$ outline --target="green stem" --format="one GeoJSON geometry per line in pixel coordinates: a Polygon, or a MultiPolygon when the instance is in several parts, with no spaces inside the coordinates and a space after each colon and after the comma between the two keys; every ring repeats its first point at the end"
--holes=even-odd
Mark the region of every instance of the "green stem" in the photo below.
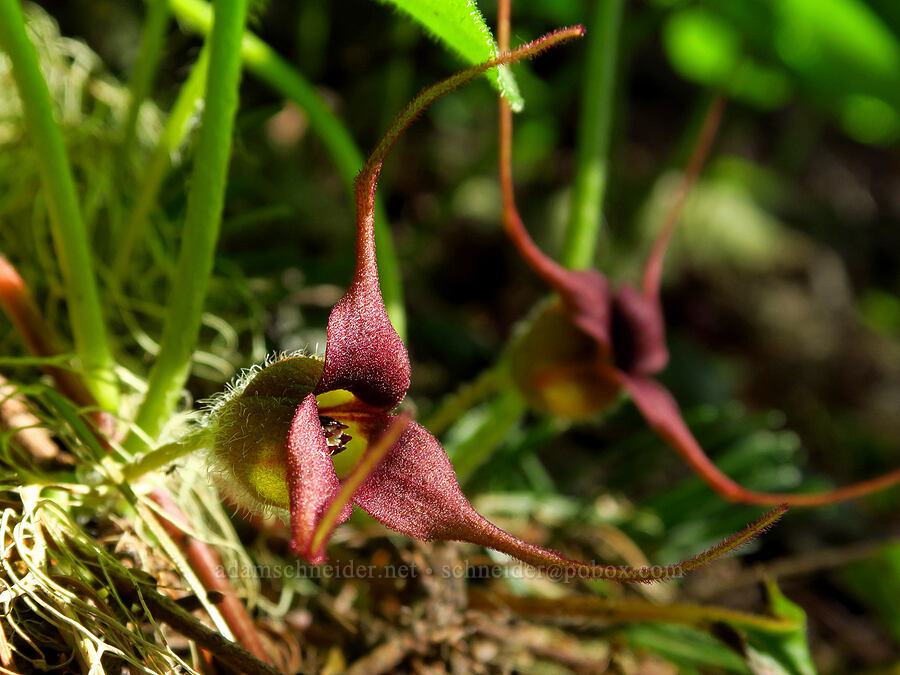
{"type": "Polygon", "coordinates": [[[461,483],[466,481],[472,473],[490,459],[502,442],[507,438],[510,431],[520,423],[527,409],[524,399],[515,390],[504,390],[488,404],[482,416],[475,424],[467,425],[462,436],[448,441],[445,446],[446,451],[452,462],[458,478],[461,483]]]}
{"type": "Polygon", "coordinates": [[[206,74],[208,65],[209,49],[204,47],[187,80],[182,87],[170,113],[158,144],[150,158],[136,202],[124,226],[117,251],[113,269],[115,278],[120,281],[130,261],[133,248],[142,233],[149,214],[155,205],[161,185],[170,167],[173,154],[182,144],[190,127],[189,121],[197,108],[198,101],[202,98],[206,82],[206,74]]]}
{"type": "Polygon", "coordinates": [[[438,406],[422,423],[434,436],[439,436],[467,411],[506,384],[508,377],[503,365],[495,365],[483,371],[473,380],[464,384],[455,392],[445,397],[438,406]]]}
{"type": "Polygon", "coordinates": [[[123,128],[123,155],[126,155],[128,150],[134,142],[137,123],[141,106],[149,94],[159,65],[169,21],[169,11],[167,0],[148,0],[148,8],[143,30],[140,48],[129,85],[130,100],[123,128]]]}
{"type": "Polygon", "coordinates": [[[172,442],[150,451],[132,463],[122,467],[122,477],[125,482],[132,483],[146,474],[159,469],[189,454],[206,446],[211,437],[208,433],[203,430],[187,435],[176,442],[172,442]]]}
{"type": "Polygon", "coordinates": [[[118,393],[113,378],[114,361],[108,343],[87,234],[78,203],[74,181],[65,148],[62,132],[55,118],[49,89],[41,71],[36,51],[26,32],[24,16],[18,0],[0,0],[0,47],[8,53],[13,66],[13,73],[22,101],[27,129],[39,160],[39,167],[47,203],[54,246],[66,286],[67,305],[78,355],[86,372],[86,383],[101,406],[108,410],[116,410],[118,393]]]}
{"type": "MultiPolygon", "coordinates": [[[[159,356],[150,374],[147,392],[134,422],[149,436],[156,437],[175,406],[189,373],[192,355],[198,336],[205,297],[213,266],[214,253],[219,234],[238,98],[241,69],[239,46],[246,19],[248,0],[219,0],[216,4],[215,17],[209,40],[210,46],[209,72],[205,103],[189,191],[183,241],[172,291],[171,303],[165,324],[159,356]]],[[[127,444],[131,450],[144,445],[139,435],[132,433],[127,444]]]]}
{"type": "MultiPolygon", "coordinates": [[[[246,31],[241,42],[241,55],[247,70],[280,94],[297,104],[305,111],[311,128],[318,136],[331,156],[350,194],[354,195],[354,181],[363,165],[364,158],[345,126],[331,110],[309,82],[267,44],[251,32],[246,31]]],[[[390,319],[402,338],[405,334],[405,314],[400,270],[387,218],[382,207],[376,205],[375,232],[381,290],[390,319]]],[[[209,33],[211,24],[211,7],[205,0],[169,0],[170,7],[177,18],[186,28],[204,35],[209,33]]]]}
{"type": "Polygon", "coordinates": [[[608,158],[619,35],[621,31],[624,0],[595,0],[594,11],[587,29],[588,52],[583,85],[583,94],[578,135],[577,161],[571,205],[570,218],[562,255],[562,263],[569,268],[588,268],[593,266],[602,216],[603,203],[608,173],[608,158]]]}

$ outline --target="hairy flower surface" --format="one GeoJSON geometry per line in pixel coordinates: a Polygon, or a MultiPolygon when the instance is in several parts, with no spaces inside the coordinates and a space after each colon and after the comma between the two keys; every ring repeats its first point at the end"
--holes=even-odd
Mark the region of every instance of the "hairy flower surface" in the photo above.
{"type": "Polygon", "coordinates": [[[785,510],[783,506],[717,546],[684,563],[669,566],[630,568],[584,564],[528,543],[501,530],[478,514],[462,493],[448,457],[437,440],[406,414],[393,412],[405,397],[410,381],[410,366],[406,348],[391,324],[382,299],[376,265],[373,218],[375,189],[381,165],[399,135],[429,103],[491,67],[535,54],[551,45],[581,35],[581,28],[560,31],[482,65],[468,69],[423,91],[400,115],[367,162],[356,182],[358,230],[355,273],[348,291],[335,305],[329,319],[324,362],[308,356],[289,356],[256,371],[212,412],[211,425],[216,429],[215,456],[241,493],[245,506],[274,506],[289,510],[293,552],[316,564],[324,560],[327,540],[334,527],[347,518],[354,503],[391,529],[417,538],[467,541],[493,548],[539,568],[566,569],[566,574],[626,581],[651,581],[679,576],[741,545],[777,520],[785,510]]]}

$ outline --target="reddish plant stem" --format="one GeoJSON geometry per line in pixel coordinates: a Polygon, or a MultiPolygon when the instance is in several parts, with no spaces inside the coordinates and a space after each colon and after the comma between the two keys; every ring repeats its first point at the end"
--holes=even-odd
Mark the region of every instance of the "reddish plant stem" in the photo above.
{"type": "MultiPolygon", "coordinates": [[[[512,111],[506,99],[501,96],[499,102],[499,171],[503,202],[502,217],[504,229],[529,266],[561,295],[566,296],[574,291],[571,277],[566,269],[551,258],[543,254],[528,234],[515,202],[512,172],[512,111]]],[[[501,0],[498,4],[498,47],[502,53],[508,53],[510,36],[510,0],[501,0]]]]}
{"type": "Polygon", "coordinates": [[[498,5],[497,32],[498,48],[501,53],[509,50],[510,46],[511,20],[511,0],[499,0],[498,5]]]}
{"type": "MultiPolygon", "coordinates": [[[[0,255],[0,303],[31,353],[38,357],[51,357],[64,353],[61,345],[39,309],[26,283],[16,269],[5,256],[0,255]]],[[[97,403],[81,378],[74,372],[54,366],[44,366],[43,370],[52,377],[57,389],[80,407],[96,407],[97,403]]]]}
{"type": "Polygon", "coordinates": [[[558,291],[568,288],[571,284],[564,268],[553,260],[543,254],[528,234],[515,203],[511,165],[512,145],[512,113],[507,100],[500,98],[499,137],[500,177],[503,199],[503,224],[510,238],[530,267],[550,285],[558,291]]]}
{"type": "Polygon", "coordinates": [[[580,25],[555,31],[510,52],[501,48],[502,53],[494,59],[459,72],[421,91],[405,109],[399,114],[367,160],[356,180],[356,198],[359,230],[367,234],[358,237],[357,264],[356,277],[361,277],[374,267],[374,246],[370,231],[374,223],[374,206],[377,181],[384,160],[404,130],[436,99],[473,79],[490,68],[533,57],[554,46],[582,36],[585,31],[580,25]]]}
{"type": "Polygon", "coordinates": [[[687,166],[680,183],[675,199],[655,240],[645,266],[642,285],[644,295],[650,298],[658,298],[665,254],[671,238],[678,223],[684,206],[706,162],[721,121],[726,103],[726,97],[718,94],[709,107],[687,166]]]}
{"type": "Polygon", "coordinates": [[[205,660],[212,666],[214,654],[223,663],[246,675],[277,675],[278,671],[261,662],[239,646],[233,643],[218,632],[206,626],[189,613],[182,605],[152,588],[141,587],[135,584],[133,579],[124,575],[114,566],[103,567],[103,572],[109,575],[118,593],[133,601],[145,603],[155,618],[168,624],[174,629],[195,642],[200,647],[205,660]]]}
{"type": "Polygon", "coordinates": [[[186,533],[187,521],[186,517],[170,494],[162,488],[157,488],[150,493],[151,499],[159,505],[166,514],[159,521],[182,551],[201,581],[205,589],[220,592],[224,598],[218,607],[222,615],[235,637],[236,642],[258,659],[268,664],[273,663],[265,649],[253,621],[242,602],[235,593],[227,576],[223,572],[222,558],[209,545],[194,538],[186,533]]]}

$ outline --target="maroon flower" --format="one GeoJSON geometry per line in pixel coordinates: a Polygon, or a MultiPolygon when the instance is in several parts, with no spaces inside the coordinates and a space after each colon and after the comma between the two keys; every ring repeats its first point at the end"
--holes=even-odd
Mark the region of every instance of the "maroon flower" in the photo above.
{"type": "Polygon", "coordinates": [[[216,429],[215,454],[236,496],[247,505],[263,505],[289,510],[292,534],[291,549],[316,565],[325,559],[324,549],[332,529],[349,516],[351,502],[390,528],[424,540],[461,540],[497,549],[529,564],[561,574],[644,582],[679,576],[741,545],[777,520],[786,508],[776,509],[751,526],[686,563],[649,568],[628,568],[584,564],[515,538],[480,516],[462,493],[448,457],[436,439],[404,413],[393,412],[405,397],[411,379],[408,353],[386,314],[379,286],[374,247],[373,212],[375,187],[382,163],[398,136],[431,101],[494,66],[528,56],[582,33],[581,27],[560,31],[482,65],[467,70],[423,91],[399,117],[370,157],[357,180],[358,235],[355,273],[348,291],[334,307],[328,323],[325,362],[309,356],[291,355],[250,373],[211,413],[211,425],[216,429]]]}
{"type": "Polygon", "coordinates": [[[714,465],[690,432],[672,395],[653,378],[668,362],[663,312],[658,293],[665,250],[676,224],[681,205],[701,169],[723,111],[724,99],[718,99],[711,108],[682,184],[678,202],[664,225],[645,264],[641,290],[627,284],[613,291],[604,275],[594,270],[573,270],[564,268],[540,251],[528,234],[515,205],[511,172],[512,121],[509,106],[500,100],[500,172],[503,194],[504,228],[528,265],[558,294],[558,301],[545,307],[511,351],[513,375],[528,400],[552,413],[575,418],[590,415],[607,407],[624,389],[654,431],[669,444],[712,489],[730,501],[765,505],[816,506],[858,497],[900,482],[900,468],[880,477],[827,492],[811,494],[776,494],[751,491],[734,482],[714,465]]]}

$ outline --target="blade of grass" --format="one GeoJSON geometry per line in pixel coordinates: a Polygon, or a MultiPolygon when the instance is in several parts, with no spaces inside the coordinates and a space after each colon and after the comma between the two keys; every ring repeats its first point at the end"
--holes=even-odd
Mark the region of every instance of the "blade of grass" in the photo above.
{"type": "Polygon", "coordinates": [[[798,621],[781,617],[763,616],[725,608],[685,604],[656,605],[644,601],[612,599],[594,596],[574,596],[558,598],[520,597],[504,593],[489,593],[479,590],[469,592],[470,605],[479,609],[509,610],[519,616],[534,618],[561,618],[618,622],[639,622],[652,621],[687,625],[708,631],[720,622],[741,628],[752,628],[775,634],[794,633],[798,628],[798,621]]]}
{"type": "MultiPolygon", "coordinates": [[[[495,57],[504,50],[502,46],[497,49],[479,8],[474,0],[378,0],[407,14],[430,34],[454,51],[470,64],[474,65],[495,57]]],[[[484,73],[515,110],[520,112],[524,103],[508,65],[484,73]]]]}
{"type": "Polygon", "coordinates": [[[608,173],[608,157],[619,37],[622,25],[623,0],[597,0],[587,31],[587,53],[578,135],[576,169],[570,211],[570,217],[561,260],[567,268],[588,268],[593,266],[602,216],[603,204],[608,173]]]}
{"type": "Polygon", "coordinates": [[[237,643],[241,645],[251,654],[264,663],[271,664],[273,659],[266,650],[248,610],[235,592],[224,569],[223,561],[219,553],[206,543],[191,536],[186,517],[172,496],[163,488],[157,488],[150,493],[149,498],[160,506],[163,511],[163,517],[158,520],[165,531],[182,551],[205,589],[209,591],[217,591],[222,594],[222,599],[216,607],[233,634],[237,643]]]}
{"type": "Polygon", "coordinates": [[[167,120],[159,141],[148,163],[137,199],[122,229],[113,268],[115,281],[121,280],[130,262],[133,249],[141,235],[148,217],[155,204],[163,181],[172,164],[172,155],[183,143],[190,127],[189,123],[198,103],[202,99],[205,87],[209,53],[208,47],[204,47],[180,91],[167,120]]]}
{"type": "Polygon", "coordinates": [[[422,423],[434,436],[440,436],[465,413],[491,395],[509,387],[509,381],[506,373],[501,365],[496,364],[481,372],[476,378],[462,385],[454,392],[444,397],[435,409],[422,423]]]}
{"type": "MultiPolygon", "coordinates": [[[[219,234],[238,98],[241,69],[239,45],[246,20],[248,0],[221,0],[217,3],[211,35],[208,86],[188,200],[184,236],[172,292],[172,300],[165,324],[159,357],[151,370],[147,392],[136,417],[135,424],[152,437],[156,437],[174,408],[189,373],[192,354],[198,337],[204,301],[213,265],[214,253],[219,234]]],[[[132,433],[126,445],[132,450],[144,446],[140,436],[132,433]]]]}
{"type": "Polygon", "coordinates": [[[231,642],[220,633],[208,627],[174,600],[158,591],[151,585],[142,586],[121,569],[109,564],[105,569],[117,591],[133,602],[143,602],[154,618],[167,624],[200,646],[213,653],[223,662],[228,664],[239,672],[254,675],[277,675],[281,672],[256,657],[238,643],[231,642]]]}
{"type": "Polygon", "coordinates": [[[66,287],[67,306],[75,341],[76,351],[85,369],[87,385],[103,408],[112,411],[117,407],[118,392],[113,381],[114,363],[107,336],[97,288],[87,234],[79,206],[70,164],[67,156],[62,132],[55,118],[49,90],[40,68],[36,51],[27,34],[24,16],[18,0],[0,0],[0,48],[7,52],[13,66],[13,74],[22,100],[27,130],[36,153],[48,208],[54,246],[66,287]]]}
{"type": "Polygon", "coordinates": [[[122,152],[124,156],[135,140],[135,133],[141,105],[147,97],[153,84],[161,56],[170,14],[167,0],[148,0],[148,8],[143,30],[140,48],[129,85],[130,100],[123,128],[122,152]]]}
{"type": "Polygon", "coordinates": [[[519,425],[527,409],[524,399],[514,389],[505,389],[484,406],[484,409],[467,415],[466,419],[469,423],[460,435],[449,440],[445,448],[461,483],[470,478],[473,472],[489,460],[512,430],[519,425]]]}
{"type": "MultiPolygon", "coordinates": [[[[241,42],[241,53],[246,69],[280,94],[303,108],[309,120],[310,127],[318,136],[331,156],[350,195],[354,197],[354,181],[363,165],[364,157],[346,127],[327,105],[309,82],[271,47],[250,31],[246,31],[241,42]]],[[[386,215],[382,207],[376,205],[375,234],[378,251],[378,265],[382,294],[391,322],[401,337],[405,337],[406,327],[401,275],[394,244],[386,215]]],[[[212,23],[212,9],[205,0],[168,0],[172,11],[184,27],[203,35],[209,35],[212,23]]]]}
{"type": "Polygon", "coordinates": [[[221,556],[208,544],[190,535],[186,517],[164,487],[158,487],[151,492],[148,499],[159,506],[159,513],[148,507],[148,503],[139,499],[126,478],[121,464],[107,461],[102,438],[94,433],[80,417],[77,410],[65,399],[51,388],[42,393],[46,403],[69,427],[110,482],[141,517],[171,559],[187,583],[195,592],[201,604],[220,633],[227,638],[234,637],[246,650],[265,663],[269,663],[270,659],[261,642],[252,619],[233,589],[223,566],[221,556]],[[218,605],[212,602],[207,592],[213,590],[221,593],[225,600],[218,605]]]}
{"type": "Polygon", "coordinates": [[[0,375],[0,426],[2,450],[7,451],[6,443],[8,442],[20,448],[29,454],[39,466],[45,466],[56,460],[60,454],[60,448],[54,442],[50,432],[43,424],[41,420],[32,410],[31,405],[25,395],[20,391],[18,386],[0,375]]]}
{"type": "Polygon", "coordinates": [[[158,470],[186,455],[207,446],[210,442],[210,436],[204,429],[185,436],[176,441],[152,450],[135,461],[123,467],[122,472],[124,480],[129,483],[136,481],[147,473],[158,470]]]}

